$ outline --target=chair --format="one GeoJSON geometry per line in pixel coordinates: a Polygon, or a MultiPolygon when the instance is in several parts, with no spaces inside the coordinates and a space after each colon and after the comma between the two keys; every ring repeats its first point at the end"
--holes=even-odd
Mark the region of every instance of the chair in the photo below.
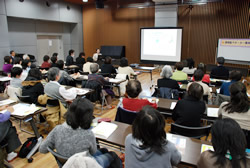
{"type": "Polygon", "coordinates": [[[62,168],[64,164],[65,164],[68,159],[68,157],[63,156],[59,154],[53,150],[49,147],[47,147],[47,150],[54,156],[57,163],[59,167],[60,168],[62,168]]]}
{"type": "Polygon", "coordinates": [[[172,123],[171,126],[171,133],[185,136],[193,138],[197,138],[198,139],[204,136],[206,136],[206,141],[208,137],[210,132],[211,126],[211,125],[206,126],[202,127],[190,127],[184,126],[174,123],[172,123]]]}
{"type": "Polygon", "coordinates": [[[121,107],[118,107],[117,109],[116,118],[115,116],[115,121],[121,122],[124,123],[132,125],[130,124],[132,124],[134,120],[137,115],[137,112],[133,111],[130,111],[125,109],[121,107]]]}
{"type": "Polygon", "coordinates": [[[22,102],[29,103],[31,102],[31,100],[30,96],[20,96],[16,94],[17,98],[22,102]]]}
{"type": "Polygon", "coordinates": [[[216,98],[213,104],[216,105],[220,106],[221,103],[227,101],[229,102],[230,100],[230,96],[223,95],[221,94],[217,94],[216,98]]]}
{"type": "Polygon", "coordinates": [[[177,89],[173,89],[165,87],[160,87],[158,90],[158,96],[156,96],[162,98],[173,99],[178,100],[179,96],[179,91],[177,89]]]}
{"type": "Polygon", "coordinates": [[[9,98],[14,100],[17,101],[19,100],[18,96],[21,96],[22,91],[21,88],[18,88],[8,85],[6,89],[6,93],[9,97],[9,98]]]}

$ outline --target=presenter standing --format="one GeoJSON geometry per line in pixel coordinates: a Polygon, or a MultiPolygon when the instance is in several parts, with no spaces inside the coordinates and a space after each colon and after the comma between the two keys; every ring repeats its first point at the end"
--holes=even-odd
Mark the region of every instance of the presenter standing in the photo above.
{"type": "MultiPolygon", "coordinates": [[[[96,50],[96,53],[93,54],[93,60],[96,62],[97,61],[99,56],[103,54],[100,53],[100,49],[98,47],[96,50]]],[[[100,59],[100,58],[99,57],[99,59],[100,59]]]]}

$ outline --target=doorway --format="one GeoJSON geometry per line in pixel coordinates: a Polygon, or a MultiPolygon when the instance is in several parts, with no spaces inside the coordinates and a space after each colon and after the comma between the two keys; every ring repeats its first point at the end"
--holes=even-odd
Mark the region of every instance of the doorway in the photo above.
{"type": "Polygon", "coordinates": [[[43,63],[43,59],[44,55],[47,55],[51,57],[53,53],[58,53],[58,60],[60,59],[64,60],[63,43],[61,36],[42,35],[38,35],[37,38],[37,51],[38,55],[37,59],[38,65],[41,65],[43,63]]]}

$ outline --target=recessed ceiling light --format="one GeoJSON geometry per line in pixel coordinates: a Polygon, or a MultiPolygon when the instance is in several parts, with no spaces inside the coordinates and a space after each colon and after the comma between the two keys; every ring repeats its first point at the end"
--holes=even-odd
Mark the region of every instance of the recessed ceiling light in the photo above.
{"type": "Polygon", "coordinates": [[[88,0],[81,0],[84,2],[88,2],[88,0]]]}

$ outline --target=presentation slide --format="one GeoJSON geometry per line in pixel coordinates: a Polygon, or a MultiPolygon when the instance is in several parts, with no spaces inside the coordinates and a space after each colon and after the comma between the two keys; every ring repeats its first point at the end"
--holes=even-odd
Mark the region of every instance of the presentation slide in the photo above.
{"type": "Polygon", "coordinates": [[[141,62],[149,63],[160,62],[164,63],[165,62],[179,62],[181,59],[181,52],[182,32],[182,28],[174,28],[170,27],[172,28],[141,28],[141,62]]]}

